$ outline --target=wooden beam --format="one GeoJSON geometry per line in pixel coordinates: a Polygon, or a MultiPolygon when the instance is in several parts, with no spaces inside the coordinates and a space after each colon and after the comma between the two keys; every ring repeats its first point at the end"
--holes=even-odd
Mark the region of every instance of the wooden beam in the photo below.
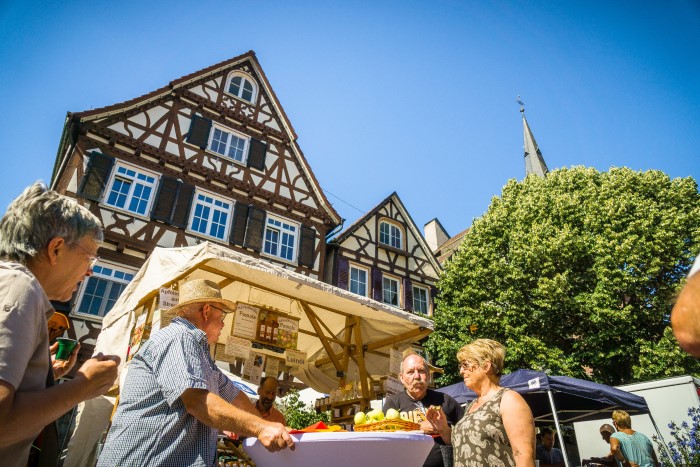
{"type": "Polygon", "coordinates": [[[300,301],[298,302],[306,314],[312,326],[316,332],[318,337],[327,353],[337,372],[338,371],[342,371],[342,366],[330,344],[323,332],[318,322],[318,319],[314,312],[306,303],[300,301]]]}
{"type": "Polygon", "coordinates": [[[364,348],[361,333],[361,317],[355,317],[354,329],[355,347],[357,358],[357,364],[359,371],[359,378],[361,386],[362,398],[365,399],[369,399],[369,388],[367,382],[368,377],[365,365],[364,354],[364,348]]]}

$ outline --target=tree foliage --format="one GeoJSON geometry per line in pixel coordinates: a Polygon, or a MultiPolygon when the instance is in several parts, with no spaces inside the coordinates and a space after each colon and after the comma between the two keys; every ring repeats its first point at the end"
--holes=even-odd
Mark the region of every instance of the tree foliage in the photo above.
{"type": "Polygon", "coordinates": [[[700,198],[693,178],[671,179],[660,171],[636,172],[626,168],[615,168],[603,173],[588,167],[555,170],[544,177],[529,176],[522,182],[508,181],[500,197],[495,197],[484,216],[474,222],[458,252],[450,259],[438,284],[439,293],[435,315],[435,330],[426,343],[428,349],[446,371],[441,383],[454,382],[458,378],[456,351],[464,344],[478,337],[494,338],[508,347],[506,369],[530,368],[584,378],[587,368],[593,379],[610,385],[697,370],[693,360],[684,359],[668,368],[653,364],[674,356],[678,345],[670,342],[668,320],[674,299],[700,245],[700,198]]]}
{"type": "Polygon", "coordinates": [[[313,407],[307,406],[300,399],[298,390],[291,389],[281,402],[281,406],[279,409],[285,417],[288,426],[297,429],[301,429],[319,421],[328,422],[330,421],[329,413],[325,412],[317,413],[313,407]]]}

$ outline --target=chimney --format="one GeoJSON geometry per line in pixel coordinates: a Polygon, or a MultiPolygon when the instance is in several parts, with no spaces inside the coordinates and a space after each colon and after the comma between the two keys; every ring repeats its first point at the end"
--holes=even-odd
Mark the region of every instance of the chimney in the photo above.
{"type": "Polygon", "coordinates": [[[443,243],[447,241],[450,237],[437,218],[435,218],[424,225],[424,236],[426,241],[432,252],[436,252],[443,243]]]}

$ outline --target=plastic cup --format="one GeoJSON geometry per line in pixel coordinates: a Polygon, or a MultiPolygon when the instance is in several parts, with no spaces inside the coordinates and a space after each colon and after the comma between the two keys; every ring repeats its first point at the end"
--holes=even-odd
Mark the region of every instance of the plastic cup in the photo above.
{"type": "Polygon", "coordinates": [[[73,339],[67,338],[58,338],[57,341],[59,345],[58,348],[55,359],[58,360],[69,360],[71,354],[78,343],[78,341],[73,339]]]}

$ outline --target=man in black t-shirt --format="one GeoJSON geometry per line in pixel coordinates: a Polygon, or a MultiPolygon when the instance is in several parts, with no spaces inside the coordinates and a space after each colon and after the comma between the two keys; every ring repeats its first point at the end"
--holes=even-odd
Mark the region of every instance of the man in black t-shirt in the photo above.
{"type": "Polygon", "coordinates": [[[429,372],[427,362],[420,356],[416,354],[410,354],[402,361],[400,378],[406,391],[388,397],[383,407],[385,414],[391,407],[397,410],[406,418],[419,424],[424,432],[433,434],[437,432],[430,422],[425,419],[425,412],[432,406],[440,406],[446,416],[448,423],[447,430],[434,437],[435,443],[424,463],[424,467],[451,467],[451,427],[460,420],[464,412],[462,407],[449,395],[428,389],[428,380],[429,372]],[[443,462],[443,453],[447,462],[443,462]]]}

